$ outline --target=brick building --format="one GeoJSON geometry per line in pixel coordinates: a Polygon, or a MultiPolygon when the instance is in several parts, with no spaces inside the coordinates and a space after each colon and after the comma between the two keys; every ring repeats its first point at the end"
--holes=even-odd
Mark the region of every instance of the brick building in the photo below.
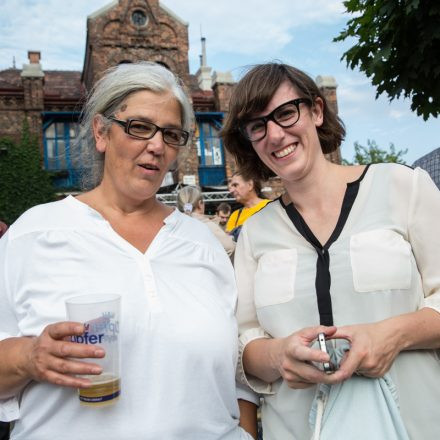
{"type": "MultiPolygon", "coordinates": [[[[205,188],[222,186],[235,169],[233,161],[223,148],[219,133],[235,81],[229,72],[215,72],[207,65],[205,42],[202,37],[202,51],[200,67],[196,74],[190,74],[188,59],[188,24],[163,5],[157,0],[115,0],[89,16],[87,22],[86,52],[82,72],[43,70],[39,51],[28,51],[29,63],[24,65],[22,70],[14,68],[0,71],[0,136],[19,137],[24,118],[28,120],[32,132],[39,136],[44,168],[56,173],[55,184],[61,189],[70,189],[78,187],[78,169],[81,165],[75,164],[70,155],[70,149],[77,132],[78,120],[85,95],[108,67],[123,63],[147,60],[162,64],[180,76],[186,85],[192,100],[196,118],[195,137],[193,142],[181,155],[175,169],[166,176],[164,186],[179,183],[199,183],[205,188]]],[[[320,76],[316,81],[337,110],[336,84],[333,78],[320,76]]],[[[280,184],[275,179],[267,184],[278,194],[280,184]]],[[[339,151],[329,159],[340,162],[339,151]]]]}

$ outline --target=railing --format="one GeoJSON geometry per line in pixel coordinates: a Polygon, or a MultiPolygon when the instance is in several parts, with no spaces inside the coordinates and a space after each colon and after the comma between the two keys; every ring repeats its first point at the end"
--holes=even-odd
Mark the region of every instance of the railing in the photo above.
{"type": "MultiPolygon", "coordinates": [[[[203,198],[205,203],[209,203],[211,202],[215,203],[220,202],[235,202],[235,200],[228,191],[217,191],[215,192],[203,192],[203,198]]],[[[156,198],[163,203],[169,205],[176,205],[177,192],[171,192],[173,193],[168,193],[156,194],[156,198]]]]}

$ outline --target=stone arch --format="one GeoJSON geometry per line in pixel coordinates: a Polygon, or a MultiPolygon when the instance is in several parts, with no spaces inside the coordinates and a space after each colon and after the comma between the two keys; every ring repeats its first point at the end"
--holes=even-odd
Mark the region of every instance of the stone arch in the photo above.
{"type": "Polygon", "coordinates": [[[160,27],[161,41],[162,45],[167,46],[176,47],[177,45],[177,35],[175,29],[168,24],[163,22],[160,22],[160,27]]]}
{"type": "Polygon", "coordinates": [[[120,31],[121,25],[119,20],[111,20],[104,25],[103,32],[104,38],[107,37],[118,37],[120,31]]]}

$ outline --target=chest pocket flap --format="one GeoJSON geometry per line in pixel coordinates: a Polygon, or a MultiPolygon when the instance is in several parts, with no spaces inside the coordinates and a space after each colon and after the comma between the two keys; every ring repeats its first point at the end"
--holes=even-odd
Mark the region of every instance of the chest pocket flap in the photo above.
{"type": "Polygon", "coordinates": [[[366,292],[397,289],[409,289],[411,285],[411,246],[402,236],[393,230],[377,229],[353,235],[350,240],[350,256],[353,275],[353,281],[355,290],[359,292],[366,292]]]}
{"type": "Polygon", "coordinates": [[[294,292],[297,264],[297,249],[282,249],[279,250],[267,252],[260,257],[257,270],[255,276],[255,304],[257,308],[284,303],[294,299],[294,292]]]}

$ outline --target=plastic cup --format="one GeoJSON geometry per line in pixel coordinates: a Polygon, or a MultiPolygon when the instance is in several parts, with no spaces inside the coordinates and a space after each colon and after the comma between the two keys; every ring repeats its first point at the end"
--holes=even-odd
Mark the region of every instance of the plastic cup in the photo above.
{"type": "Polygon", "coordinates": [[[101,346],[105,351],[105,358],[93,359],[93,362],[102,367],[102,373],[98,375],[80,375],[94,383],[91,387],[78,390],[80,404],[93,407],[113,404],[118,400],[121,391],[120,370],[120,340],[119,336],[120,318],[120,308],[121,296],[114,294],[91,294],[74,297],[66,300],[67,320],[84,323],[85,329],[84,334],[70,337],[73,342],[101,346]]]}

